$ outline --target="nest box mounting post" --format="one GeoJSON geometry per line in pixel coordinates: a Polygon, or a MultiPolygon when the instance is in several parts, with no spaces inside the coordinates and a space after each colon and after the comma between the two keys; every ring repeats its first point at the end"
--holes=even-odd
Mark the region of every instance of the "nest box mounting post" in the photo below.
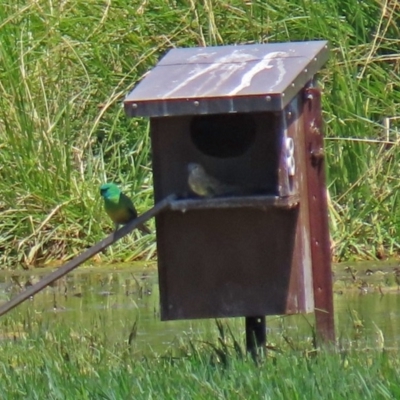
{"type": "Polygon", "coordinates": [[[304,313],[315,311],[317,332],[322,339],[334,341],[332,286],[321,118],[320,91],[315,85],[315,75],[327,60],[329,51],[327,41],[300,42],[178,49],[171,49],[124,100],[127,116],[150,116],[155,202],[174,194],[178,197],[167,210],[156,216],[161,318],[165,320],[246,316],[247,345],[249,350],[265,342],[265,315],[304,313]]]}

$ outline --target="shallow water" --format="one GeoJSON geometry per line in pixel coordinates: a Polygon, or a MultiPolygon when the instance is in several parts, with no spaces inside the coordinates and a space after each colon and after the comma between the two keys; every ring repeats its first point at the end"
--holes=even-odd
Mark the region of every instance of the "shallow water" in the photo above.
{"type": "MultiPolygon", "coordinates": [[[[133,326],[137,322],[137,335],[134,343],[137,349],[151,349],[158,352],[163,351],[172,346],[180,339],[190,337],[199,337],[206,338],[215,328],[215,322],[210,320],[172,321],[161,322],[159,316],[159,300],[156,265],[146,266],[140,265],[132,267],[112,266],[108,268],[83,268],[67,276],[12,311],[6,316],[0,317],[0,340],[4,329],[5,318],[23,319],[28,314],[38,316],[47,322],[49,329],[60,321],[69,325],[73,329],[91,331],[101,329],[110,340],[128,339],[133,326]]],[[[396,347],[400,340],[400,294],[395,283],[394,264],[359,263],[350,265],[342,264],[335,266],[335,314],[337,335],[340,340],[350,345],[361,340],[371,346],[381,345],[383,336],[385,347],[396,347]]],[[[273,339],[274,335],[284,335],[296,340],[307,340],[311,335],[310,324],[313,325],[313,314],[290,316],[271,316],[267,318],[268,338],[273,339]]],[[[0,276],[0,302],[6,301],[14,296],[26,286],[35,283],[50,270],[37,272],[13,274],[9,272],[3,272],[0,276]]],[[[239,336],[243,334],[244,318],[229,319],[232,331],[239,336]]]]}

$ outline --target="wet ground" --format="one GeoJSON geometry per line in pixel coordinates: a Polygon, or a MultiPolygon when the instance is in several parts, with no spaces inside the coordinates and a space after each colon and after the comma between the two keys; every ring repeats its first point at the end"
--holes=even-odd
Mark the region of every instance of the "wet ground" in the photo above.
{"type": "MultiPolygon", "coordinates": [[[[204,337],[215,329],[215,322],[211,320],[177,321],[160,322],[159,313],[159,300],[156,265],[141,265],[132,266],[118,266],[82,268],[55,283],[5,316],[0,317],[0,339],[4,328],[1,324],[8,318],[22,318],[28,314],[38,316],[47,321],[49,329],[59,321],[78,329],[86,328],[89,332],[100,328],[111,340],[128,338],[135,324],[137,331],[135,342],[138,349],[151,349],[155,351],[163,351],[180,339],[200,334],[204,337]]],[[[370,345],[381,345],[383,338],[385,347],[396,347],[400,341],[400,294],[397,283],[400,279],[398,269],[398,263],[373,263],[341,264],[334,266],[334,294],[337,335],[347,343],[361,338],[370,345]]],[[[275,333],[301,340],[310,337],[314,317],[310,314],[297,316],[270,316],[267,320],[268,331],[271,338],[275,333]]],[[[51,270],[17,273],[5,272],[0,274],[0,303],[6,301],[31,284],[35,283],[51,270]]],[[[244,318],[229,319],[229,324],[239,336],[243,334],[244,318]]]]}

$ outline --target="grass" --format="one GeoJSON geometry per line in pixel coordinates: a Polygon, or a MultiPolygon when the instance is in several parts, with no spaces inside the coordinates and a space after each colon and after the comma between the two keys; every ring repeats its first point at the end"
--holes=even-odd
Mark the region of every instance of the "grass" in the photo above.
{"type": "MultiPolygon", "coordinates": [[[[398,350],[391,347],[396,340],[397,326],[393,311],[397,304],[397,296],[392,294],[379,299],[371,294],[355,299],[351,297],[337,298],[336,306],[345,303],[348,308],[337,313],[337,347],[315,347],[312,314],[301,318],[293,316],[269,316],[267,320],[267,334],[268,344],[265,357],[259,357],[256,364],[244,351],[243,318],[212,321],[197,321],[203,325],[184,322],[156,323],[158,316],[153,309],[158,299],[141,295],[137,289],[138,281],[129,271],[101,272],[96,269],[91,273],[86,270],[55,288],[36,296],[34,300],[0,318],[0,397],[7,399],[159,399],[232,399],[297,399],[397,399],[400,391],[400,360],[398,350]],[[99,299],[98,290],[115,294],[99,299]],[[150,349],[157,344],[158,354],[150,349]],[[380,330],[374,320],[385,328],[380,330]],[[386,314],[385,322],[378,318],[386,314]]],[[[20,283],[25,276],[33,280],[32,272],[22,272],[20,283]]],[[[150,280],[146,287],[153,287],[150,280]]]]}
{"type": "Polygon", "coordinates": [[[96,322],[97,328],[90,332],[83,329],[74,330],[62,321],[51,329],[37,316],[28,315],[23,321],[3,320],[2,339],[0,343],[0,394],[2,398],[13,399],[25,398],[38,399],[132,399],[207,399],[211,398],[266,399],[300,399],[304,398],[327,399],[396,399],[400,394],[400,364],[398,352],[382,349],[357,351],[353,350],[313,350],[304,344],[296,347],[274,346],[256,365],[250,357],[246,356],[232,333],[223,332],[220,325],[210,342],[198,340],[184,340],[164,354],[141,354],[126,340],[117,340],[110,343],[101,327],[101,321],[96,322]],[[23,330],[25,335],[17,334],[23,330]]]}
{"type": "MultiPolygon", "coordinates": [[[[290,2],[280,0],[271,5],[261,1],[133,1],[119,0],[104,3],[77,0],[55,3],[51,1],[13,2],[6,0],[0,6],[0,109],[0,268],[28,268],[70,258],[104,236],[112,227],[102,209],[97,186],[105,181],[116,181],[133,198],[140,213],[152,206],[152,182],[147,119],[126,119],[121,104],[123,98],[143,75],[171,47],[203,46],[242,43],[329,39],[332,45],[331,59],[319,77],[323,89],[330,204],[331,230],[335,260],[395,256],[399,254],[398,166],[399,162],[397,123],[395,119],[388,136],[383,126],[383,118],[397,116],[400,101],[399,8],[397,2],[342,0],[319,2],[305,0],[290,2]]],[[[120,261],[152,258],[155,254],[154,237],[140,238],[134,235],[100,257],[120,261]]]]}

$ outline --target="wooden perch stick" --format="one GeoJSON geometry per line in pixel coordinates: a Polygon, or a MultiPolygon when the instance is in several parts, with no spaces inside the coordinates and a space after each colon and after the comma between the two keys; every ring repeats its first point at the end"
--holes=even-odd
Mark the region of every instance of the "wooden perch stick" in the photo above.
{"type": "Polygon", "coordinates": [[[87,250],[65,264],[35,284],[31,286],[7,302],[0,306],[0,316],[5,314],[55,281],[59,279],[76,268],[84,262],[128,234],[148,220],[169,207],[176,196],[175,195],[171,195],[162,200],[149,210],[141,215],[137,218],[117,231],[113,233],[87,250]]]}

